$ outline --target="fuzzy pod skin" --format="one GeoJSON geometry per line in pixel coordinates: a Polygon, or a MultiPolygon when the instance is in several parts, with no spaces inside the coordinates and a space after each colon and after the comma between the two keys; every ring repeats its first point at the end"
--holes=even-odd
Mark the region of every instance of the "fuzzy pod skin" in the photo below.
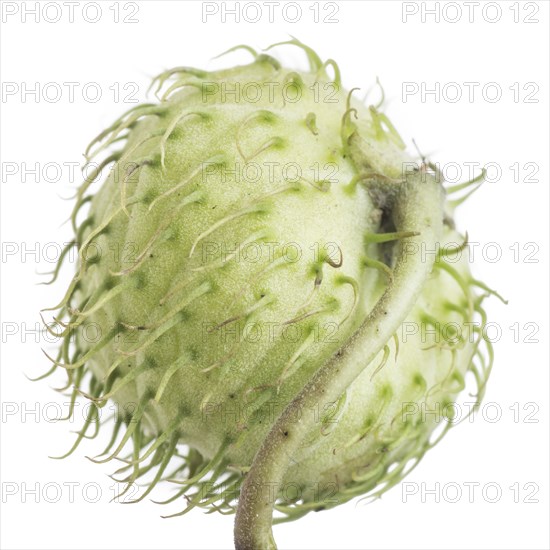
{"type": "Polygon", "coordinates": [[[87,150],[88,162],[103,155],[98,171],[113,165],[99,191],[91,193],[93,174],[80,187],[72,217],[79,258],[77,274],[57,307],[56,326],[47,328],[63,340],[52,369],[66,368],[73,401],[80,392],[92,401],[89,417],[74,447],[93,430],[101,408],[112,399],[119,407],[111,443],[97,462],[124,455],[125,443],[133,445],[123,477],[128,487],[152,469],[157,473],[140,500],[163,478],[175,481],[177,490],[170,502],[187,497],[184,513],[196,506],[232,512],[239,500],[235,535],[237,548],[275,547],[271,533],[272,506],[279,510],[278,522],[299,517],[310,511],[331,508],[359,495],[378,496],[403,478],[439,437],[453,424],[424,413],[438,408],[446,414],[472,374],[479,402],[493,361],[489,342],[484,340],[482,299],[492,291],[471,276],[466,261],[448,261],[465,247],[465,238],[454,229],[451,212],[463,199],[452,196],[480,180],[445,189],[430,163],[416,164],[381,107],[366,106],[341,87],[338,67],[331,59],[324,64],[310,48],[292,40],[308,54],[310,72],[285,69],[271,56],[255,54],[251,64],[213,73],[184,67],[163,73],[152,83],[165,92],[159,102],[136,106],[100,135],[87,150]],[[223,91],[239,89],[240,97],[223,91]]]}

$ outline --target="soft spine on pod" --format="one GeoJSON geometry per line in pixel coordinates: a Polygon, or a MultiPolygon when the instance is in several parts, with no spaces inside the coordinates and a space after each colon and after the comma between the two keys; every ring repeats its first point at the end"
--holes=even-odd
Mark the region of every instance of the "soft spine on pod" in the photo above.
{"type": "MultiPolygon", "coordinates": [[[[338,159],[349,182],[336,191],[352,203],[359,189],[364,193],[351,217],[369,209],[377,213],[365,225],[365,251],[354,268],[347,257],[358,249],[340,242],[338,261],[323,253],[308,267],[305,285],[287,296],[277,296],[265,279],[271,277],[279,284],[283,266],[298,281],[300,263],[292,268],[281,254],[250,274],[234,260],[248,244],[269,242],[284,229],[287,209],[307,199],[319,208],[330,207],[331,180],[301,177],[274,188],[223,188],[220,177],[209,187],[203,177],[231,165],[232,152],[245,163],[289,148],[284,132],[256,142],[270,127],[302,132],[320,148],[324,120],[309,110],[297,121],[274,109],[257,108],[245,113],[225,114],[227,126],[207,138],[216,128],[217,103],[184,103],[213,82],[279,76],[282,70],[276,59],[244,46],[255,58],[251,66],[212,73],[186,67],[166,71],[154,80],[157,94],[171,78],[175,78],[158,103],[137,105],[99,135],[86,150],[87,163],[116,145],[123,146],[105,157],[79,187],[71,219],[76,236],[63,251],[49,284],[54,282],[72,248],[77,246],[79,267],[61,302],[45,311],[59,311],[47,330],[63,342],[50,370],[38,379],[64,368],[68,378],[62,392],[72,387],[69,417],[73,415],[79,394],[91,400],[85,422],[67,456],[85,439],[98,436],[102,409],[111,398],[122,408],[116,415],[112,437],[104,452],[91,460],[101,463],[117,458],[130,442],[134,448],[117,473],[125,485],[122,497],[141,476],[157,472],[138,501],[146,497],[160,480],[171,479],[179,488],[166,504],[184,496],[188,504],[179,516],[198,506],[227,513],[236,512],[235,544],[238,549],[275,548],[271,528],[274,507],[284,515],[278,521],[298,518],[310,511],[330,508],[361,494],[376,498],[401,480],[436,441],[430,441],[431,428],[416,420],[392,432],[378,427],[381,453],[366,445],[377,419],[370,415],[359,433],[347,434],[329,427],[335,418],[346,413],[348,395],[369,367],[383,397],[379,417],[391,412],[392,388],[384,382],[382,367],[398,363],[401,325],[414,312],[441,337],[438,317],[427,312],[429,303],[420,299],[435,275],[443,277],[462,298],[444,304],[444,319],[479,320],[472,342],[442,336],[443,341],[426,347],[426,353],[449,353],[451,364],[439,380],[429,383],[422,369],[411,371],[416,402],[436,396],[449,401],[465,387],[464,375],[470,371],[477,386],[476,402],[479,407],[492,364],[492,348],[483,329],[486,319],[481,301],[494,291],[445,259],[467,247],[467,240],[441,249],[453,230],[452,210],[476,190],[484,177],[444,189],[440,173],[427,161],[404,172],[401,154],[404,144],[379,105],[368,108],[369,120],[363,121],[350,91],[341,113],[337,139],[330,142],[325,159],[338,159]],[[298,345],[284,344],[260,349],[276,363],[264,372],[257,348],[242,349],[240,363],[237,345],[201,346],[180,343],[180,326],[200,322],[201,299],[213,308],[226,299],[231,311],[205,331],[209,336],[227,325],[250,322],[271,311],[285,311],[285,297],[295,310],[283,324],[304,326],[306,337],[298,345]],[[310,467],[318,457],[304,442],[319,428],[318,410],[333,410],[321,419],[320,435],[351,465],[343,474],[337,497],[306,494],[290,503],[282,502],[280,490],[288,476],[305,484],[309,473],[300,471],[297,455],[310,467]],[[204,409],[222,395],[229,402],[239,395],[258,417],[229,427],[204,421],[204,409]],[[228,254],[203,263],[199,251],[217,233],[230,228],[239,244],[228,254]],[[315,350],[313,318],[338,320],[339,342],[315,350]],[[268,425],[259,420],[271,398],[284,404],[268,425]],[[97,195],[90,192],[95,179],[112,163],[115,167],[97,195]],[[104,329],[91,344],[84,333],[90,324],[104,329]],[[183,128],[191,133],[182,149],[177,147],[183,128]],[[79,223],[79,211],[91,202],[89,216],[79,223]],[[133,255],[126,256],[129,234],[135,238],[133,255]],[[223,283],[231,277],[239,284],[228,293],[223,283]],[[114,244],[119,247],[109,259],[100,254],[114,244]],[[371,467],[366,475],[357,473],[364,461],[371,467]],[[257,491],[266,481],[277,490],[257,491]],[[185,456],[178,447],[182,442],[190,446],[185,456]],[[431,256],[420,253],[422,248],[439,251],[431,256]],[[446,198],[465,190],[466,194],[450,201],[446,198]],[[188,406],[198,394],[200,407],[188,406]],[[340,272],[345,256],[349,273],[340,272]],[[234,201],[222,214],[227,197],[234,201]],[[377,462],[360,458],[377,454],[377,462]]],[[[323,63],[313,50],[294,39],[288,42],[305,50],[311,67],[306,75],[289,71],[281,82],[307,90],[305,79],[341,87],[339,69],[333,59],[323,63]]],[[[317,475],[333,476],[323,463],[317,475]]]]}

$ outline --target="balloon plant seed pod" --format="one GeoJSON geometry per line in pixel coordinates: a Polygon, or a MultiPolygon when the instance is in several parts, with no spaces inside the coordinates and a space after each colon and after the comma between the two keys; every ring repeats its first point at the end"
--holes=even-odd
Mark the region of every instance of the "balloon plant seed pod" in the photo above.
{"type": "Polygon", "coordinates": [[[484,175],[459,185],[447,186],[433,163],[407,154],[403,140],[379,104],[367,106],[341,84],[339,68],[331,58],[324,63],[313,50],[295,39],[282,43],[303,49],[310,69],[301,71],[284,67],[273,56],[240,45],[254,56],[250,64],[212,72],[182,66],[162,73],[152,83],[156,101],[135,106],[94,139],[86,151],[86,167],[95,166],[78,189],[71,218],[75,236],[60,259],[51,282],[55,280],[70,249],[77,248],[77,271],[59,303],[44,311],[47,330],[60,339],[58,353],[46,352],[53,365],[45,375],[65,369],[72,413],[79,394],[90,400],[86,421],[68,455],[83,441],[106,429],[114,430],[107,449],[91,460],[102,463],[118,458],[125,460],[115,474],[125,491],[145,478],[148,484],[137,500],[143,500],[162,479],[174,484],[171,515],[182,515],[196,507],[236,514],[235,544],[238,549],[275,548],[271,523],[297,519],[309,512],[329,509],[361,495],[374,499],[399,482],[453,424],[452,418],[438,419],[425,410],[451,411],[460,393],[474,384],[479,405],[492,365],[492,347],[485,335],[484,299],[495,292],[471,275],[465,251],[468,237],[454,229],[453,210],[480,185],[484,175]],[[116,405],[115,419],[107,420],[102,409],[116,405]]]}

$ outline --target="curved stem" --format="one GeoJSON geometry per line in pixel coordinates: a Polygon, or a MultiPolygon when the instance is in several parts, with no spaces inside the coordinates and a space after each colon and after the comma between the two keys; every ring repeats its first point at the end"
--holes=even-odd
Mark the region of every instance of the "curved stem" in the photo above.
{"type": "Polygon", "coordinates": [[[290,461],[307,434],[313,430],[316,422],[315,412],[327,404],[334,403],[348,387],[371,362],[403,322],[417,300],[432,269],[442,229],[443,215],[443,190],[433,177],[421,172],[414,172],[396,190],[391,183],[394,202],[391,214],[397,232],[416,231],[420,235],[398,241],[393,279],[380,299],[354,334],[316,373],[279,417],[256,455],[241,489],[234,530],[236,550],[271,550],[276,548],[272,532],[273,508],[290,461]]]}

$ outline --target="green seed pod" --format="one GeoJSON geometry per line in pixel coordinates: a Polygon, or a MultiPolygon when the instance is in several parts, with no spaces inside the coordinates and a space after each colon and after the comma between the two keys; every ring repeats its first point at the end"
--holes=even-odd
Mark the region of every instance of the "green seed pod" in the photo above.
{"type": "Polygon", "coordinates": [[[282,67],[272,56],[255,54],[251,64],[213,72],[182,67],[164,72],[153,83],[160,101],[131,109],[93,141],[86,153],[88,161],[102,157],[98,169],[80,186],[72,218],[79,261],[77,272],[61,302],[53,308],[62,344],[53,366],[66,369],[74,400],[80,392],[92,401],[88,418],[73,449],[91,430],[107,401],[118,404],[111,444],[95,461],[106,462],[133,446],[123,471],[127,488],[153,469],[156,473],[140,500],[162,479],[171,479],[179,489],[169,503],[186,496],[185,512],[197,506],[227,512],[237,511],[235,539],[237,549],[275,547],[271,534],[272,507],[280,512],[278,521],[298,518],[310,511],[330,508],[363,494],[374,498],[400,481],[452,424],[425,414],[429,410],[448,414],[471,373],[480,402],[492,362],[490,343],[484,338],[483,299],[492,291],[471,276],[465,259],[458,259],[468,240],[454,229],[452,210],[464,199],[453,196],[481,180],[446,189],[431,163],[415,161],[380,106],[366,106],[341,87],[338,67],[332,59],[324,63],[310,48],[293,39],[307,53],[311,70],[299,72],[282,67]],[[113,165],[97,194],[90,194],[91,184],[101,170],[113,165]]]}

